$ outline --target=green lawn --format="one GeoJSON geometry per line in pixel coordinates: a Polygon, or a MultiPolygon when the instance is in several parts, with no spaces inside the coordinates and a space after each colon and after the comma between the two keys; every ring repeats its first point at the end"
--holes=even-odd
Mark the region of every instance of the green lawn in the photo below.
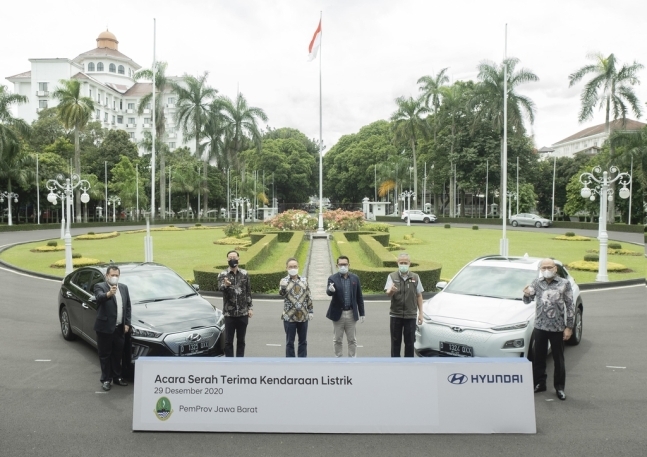
{"type": "MultiPolygon", "coordinates": [[[[465,264],[477,257],[489,254],[498,254],[501,231],[488,229],[475,230],[463,228],[455,228],[445,229],[442,225],[435,226],[395,226],[390,228],[391,240],[397,243],[403,239],[405,234],[415,233],[415,238],[422,240],[423,244],[402,246],[411,256],[412,260],[423,259],[440,262],[443,266],[441,276],[445,279],[449,279],[465,264]]],[[[599,249],[599,244],[597,240],[575,242],[553,240],[554,234],[518,231],[507,231],[510,255],[527,255],[535,257],[553,257],[565,263],[582,259],[587,249],[599,249]]],[[[647,264],[644,254],[644,247],[622,242],[622,247],[643,254],[639,256],[609,256],[609,261],[623,264],[633,271],[629,273],[609,273],[609,279],[612,281],[645,277],[647,264]]],[[[595,282],[596,272],[571,271],[578,283],[595,282]]],[[[348,243],[356,253],[356,259],[362,262],[365,258],[357,243],[348,243]]],[[[399,251],[393,251],[394,259],[399,251]]]]}

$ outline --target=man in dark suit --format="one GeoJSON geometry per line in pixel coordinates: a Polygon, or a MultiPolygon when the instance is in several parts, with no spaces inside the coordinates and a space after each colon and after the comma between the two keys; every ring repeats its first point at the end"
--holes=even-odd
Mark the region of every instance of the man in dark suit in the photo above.
{"type": "Polygon", "coordinates": [[[111,381],[120,386],[127,386],[128,384],[121,376],[121,362],[123,354],[125,334],[129,331],[131,322],[131,303],[127,286],[119,283],[120,270],[117,266],[112,265],[107,268],[106,275],[106,282],[95,284],[94,291],[97,304],[97,314],[94,326],[97,337],[97,341],[101,370],[101,381],[103,390],[107,391],[111,390],[111,381]]]}
{"type": "Polygon", "coordinates": [[[332,297],[326,317],[333,321],[334,331],[334,349],[336,357],[342,357],[342,343],[343,335],[345,332],[348,344],[348,357],[355,357],[357,344],[356,337],[356,323],[359,319],[363,323],[365,318],[364,301],[358,276],[349,272],[349,258],[341,255],[337,260],[338,273],[331,275],[328,279],[327,295],[332,297]]]}

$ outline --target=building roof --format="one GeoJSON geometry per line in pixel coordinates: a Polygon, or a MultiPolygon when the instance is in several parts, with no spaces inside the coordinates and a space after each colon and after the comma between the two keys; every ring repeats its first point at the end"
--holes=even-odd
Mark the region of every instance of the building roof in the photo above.
{"type": "Polygon", "coordinates": [[[552,148],[545,146],[538,150],[539,153],[548,153],[556,151],[554,150],[556,149],[552,148]]]}
{"type": "Polygon", "coordinates": [[[25,72],[21,73],[11,76],[5,78],[7,79],[15,79],[19,78],[24,79],[31,79],[31,71],[27,71],[25,72]]]}
{"type": "Polygon", "coordinates": [[[95,58],[110,58],[127,62],[136,70],[140,69],[142,67],[130,58],[117,50],[104,47],[98,47],[91,50],[83,53],[74,58],[73,61],[79,63],[86,59],[95,58]]]}
{"type": "Polygon", "coordinates": [[[152,93],[152,82],[150,83],[136,83],[127,90],[124,94],[124,96],[143,96],[152,93]]]}
{"type": "Polygon", "coordinates": [[[127,91],[127,86],[110,83],[104,83],[96,79],[91,76],[81,72],[79,72],[72,76],[72,79],[86,80],[91,81],[98,85],[112,90],[122,95],[127,91]]]}
{"type": "MultiPolygon", "coordinates": [[[[603,123],[598,125],[587,128],[579,132],[553,144],[554,146],[580,139],[606,132],[605,131],[605,124],[603,123]]],[[[622,118],[611,122],[611,130],[622,130],[624,131],[639,130],[646,126],[647,124],[627,118],[623,124],[622,118]]]]}

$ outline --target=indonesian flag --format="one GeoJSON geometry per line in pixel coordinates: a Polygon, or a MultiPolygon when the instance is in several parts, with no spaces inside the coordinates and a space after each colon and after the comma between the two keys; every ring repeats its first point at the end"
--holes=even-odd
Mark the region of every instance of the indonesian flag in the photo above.
{"type": "Polygon", "coordinates": [[[318,51],[321,43],[322,28],[321,27],[321,19],[311,41],[308,49],[309,53],[308,57],[308,61],[314,60],[317,56],[318,51]]]}

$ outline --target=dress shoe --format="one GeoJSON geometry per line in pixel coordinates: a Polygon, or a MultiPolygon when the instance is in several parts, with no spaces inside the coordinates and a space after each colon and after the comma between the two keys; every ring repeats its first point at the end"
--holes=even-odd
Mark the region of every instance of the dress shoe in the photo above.
{"type": "Polygon", "coordinates": [[[102,383],[102,389],[105,391],[109,391],[111,389],[111,385],[110,381],[106,381],[102,383]]]}
{"type": "Polygon", "coordinates": [[[113,382],[115,385],[124,386],[128,386],[128,383],[122,378],[115,378],[113,381],[113,382]]]}
{"type": "Polygon", "coordinates": [[[556,390],[556,394],[559,399],[563,401],[564,400],[566,400],[566,395],[564,391],[565,390],[556,390]]]}
{"type": "Polygon", "coordinates": [[[534,388],[534,393],[537,393],[546,391],[547,389],[545,384],[536,384],[534,388]]]}

